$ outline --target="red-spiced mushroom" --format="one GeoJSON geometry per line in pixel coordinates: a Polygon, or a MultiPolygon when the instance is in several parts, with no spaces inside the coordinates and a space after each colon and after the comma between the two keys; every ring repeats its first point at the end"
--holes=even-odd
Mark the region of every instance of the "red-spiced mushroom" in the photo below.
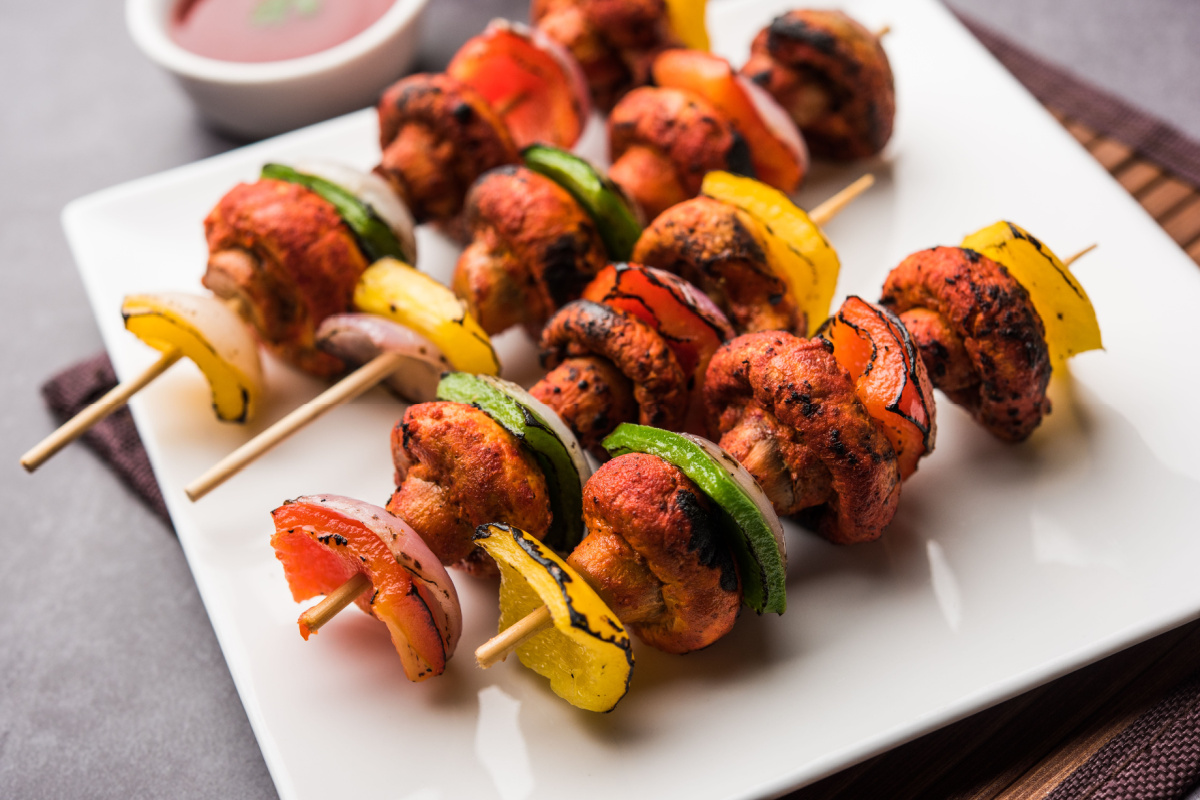
{"type": "Polygon", "coordinates": [[[537,539],[544,538],[551,524],[551,509],[545,477],[534,456],[511,433],[480,409],[459,403],[435,402],[410,406],[392,432],[392,448],[398,486],[386,509],[412,526],[443,564],[459,567],[473,574],[495,574],[495,566],[483,551],[474,546],[472,538],[479,524],[503,522],[521,527],[537,539]]]}
{"type": "Polygon", "coordinates": [[[705,174],[714,170],[726,170],[749,175],[754,175],[748,147],[719,112],[699,95],[677,89],[642,87],[629,93],[614,108],[609,120],[609,140],[612,165],[608,176],[642,207],[648,218],[656,217],[668,208],[698,194],[705,174]]]}
{"type": "Polygon", "coordinates": [[[819,533],[835,543],[848,544],[878,539],[897,511],[901,481],[895,453],[885,434],[858,399],[850,375],[835,361],[830,344],[819,339],[805,340],[780,331],[745,334],[722,347],[710,362],[705,388],[710,417],[721,434],[720,443],[754,475],[781,515],[798,513],[818,500],[824,503],[812,512],[819,533]],[[824,482],[828,472],[829,495],[815,498],[809,481],[824,482]],[[778,463],[786,464],[793,481],[780,481],[778,463]]]}
{"type": "Polygon", "coordinates": [[[807,333],[806,315],[796,304],[783,280],[769,265],[764,247],[755,234],[756,226],[743,211],[730,204],[706,197],[698,197],[673,206],[658,216],[645,230],[634,247],[633,260],[677,274],[696,285],[715,301],[739,333],[769,330],[784,330],[797,333],[807,333]]]}
{"type": "Polygon", "coordinates": [[[354,288],[367,263],[354,235],[333,206],[310,190],[291,182],[264,179],[251,184],[239,184],[222,198],[204,221],[210,259],[202,283],[219,297],[235,303],[242,317],[252,324],[262,342],[278,357],[319,377],[333,377],[345,369],[341,361],[315,347],[315,329],[327,316],[351,310],[354,288]]]}
{"type": "Polygon", "coordinates": [[[671,31],[664,0],[532,0],[530,19],[543,32],[567,48],[579,63],[588,82],[594,103],[603,111],[608,112],[626,92],[647,82],[653,57],[666,47],[679,45],[671,31]]]}
{"type": "Polygon", "coordinates": [[[1052,370],[1043,324],[1026,291],[1004,267],[974,251],[955,247],[939,247],[911,254],[887,276],[880,303],[896,312],[914,339],[934,386],[942,390],[951,400],[965,407],[986,429],[1002,440],[1016,442],[1027,438],[1051,409],[1046,393],[1052,370]]]}
{"type": "Polygon", "coordinates": [[[487,172],[473,185],[467,196],[465,214],[472,241],[459,257],[452,284],[456,294],[466,301],[472,314],[489,335],[519,324],[527,327],[535,337],[555,310],[579,296],[589,281],[607,262],[605,247],[593,220],[566,190],[552,180],[526,168],[511,165],[487,172]]]}
{"type": "Polygon", "coordinates": [[[740,584],[734,561],[720,531],[712,501],[677,467],[654,455],[634,453],[617,457],[603,465],[587,483],[584,496],[584,518],[588,533],[568,559],[624,624],[646,643],[668,653],[685,653],[704,647],[726,634],[734,625],[741,602],[740,584]]]}
{"type": "Polygon", "coordinates": [[[638,408],[636,422],[678,431],[688,410],[688,380],[670,347],[657,331],[628,312],[586,300],[577,300],[563,307],[550,321],[543,332],[541,342],[542,363],[552,371],[531,389],[531,394],[559,413],[580,439],[584,447],[603,457],[599,440],[627,418],[619,418],[605,409],[627,408],[630,393],[638,408]],[[605,423],[578,427],[571,386],[609,400],[600,407],[586,406],[593,422],[605,423]],[[588,357],[613,364],[620,377],[606,373],[593,373],[612,382],[581,385],[577,376],[588,357]]]}
{"type": "Polygon", "coordinates": [[[519,161],[519,153],[502,119],[478,92],[466,84],[445,74],[417,74],[404,78],[385,90],[378,104],[382,160],[376,171],[388,181],[407,204],[418,222],[433,221],[450,222],[461,212],[466,193],[473,182],[488,169],[519,161]]]}
{"type": "Polygon", "coordinates": [[[802,132],[813,155],[836,160],[849,160],[870,156],[882,150],[892,134],[895,111],[895,98],[892,71],[878,36],[842,12],[831,10],[794,10],[780,16],[758,34],[752,44],[750,58],[740,72],[768,91],[790,114],[802,132]]]}

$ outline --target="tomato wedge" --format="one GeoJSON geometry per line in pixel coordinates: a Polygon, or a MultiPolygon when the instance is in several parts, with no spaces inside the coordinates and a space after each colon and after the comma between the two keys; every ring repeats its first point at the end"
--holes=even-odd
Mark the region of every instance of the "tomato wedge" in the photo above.
{"type": "Polygon", "coordinates": [[[628,312],[662,334],[688,380],[690,398],[685,430],[700,434],[707,433],[701,392],[694,389],[701,386],[711,357],[723,343],[733,338],[734,331],[727,318],[709,298],[690,283],[676,275],[659,269],[636,264],[622,263],[610,265],[600,272],[584,291],[583,298],[628,312]]]}
{"type": "MultiPolygon", "coordinates": [[[[355,600],[360,609],[386,623],[408,679],[418,681],[443,673],[462,632],[461,610],[455,587],[442,565],[411,527],[380,507],[337,495],[312,495],[287,502],[272,512],[276,530],[270,541],[282,565],[293,597],[297,602],[329,593],[360,572],[366,575],[372,586],[355,600]]],[[[301,621],[301,633],[306,640],[310,632],[301,621]]]]}
{"type": "Polygon", "coordinates": [[[756,175],[762,181],[789,194],[798,188],[808,170],[808,152],[798,128],[784,109],[764,90],[738,74],[724,58],[714,54],[697,50],[672,49],[662,52],[651,67],[655,85],[690,91],[703,97],[722,113],[748,146],[756,175]]]}
{"type": "Polygon", "coordinates": [[[539,142],[570,149],[579,138],[590,115],[590,96],[581,67],[564,47],[536,29],[503,20],[494,20],[483,33],[467,41],[458,51],[447,68],[447,74],[469,85],[481,94],[505,122],[519,149],[539,142]]]}
{"type": "Polygon", "coordinates": [[[916,470],[919,459],[933,449],[936,436],[936,410],[929,376],[912,340],[901,321],[890,311],[852,295],[843,304],[837,313],[823,325],[818,334],[833,345],[835,358],[850,374],[855,382],[856,394],[874,420],[879,422],[896,452],[901,478],[906,479],[916,470]]]}

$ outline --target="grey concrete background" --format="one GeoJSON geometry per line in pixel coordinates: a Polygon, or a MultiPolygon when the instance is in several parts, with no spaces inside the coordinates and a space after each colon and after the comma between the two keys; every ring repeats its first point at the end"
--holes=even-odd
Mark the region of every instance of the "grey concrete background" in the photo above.
{"type": "MultiPolygon", "coordinates": [[[[0,6],[0,265],[10,284],[0,294],[0,394],[0,491],[4,506],[0,598],[0,798],[272,797],[276,795],[184,560],[173,536],[113,479],[89,452],[78,446],[67,449],[31,478],[18,467],[18,456],[54,427],[37,391],[48,375],[98,351],[101,343],[59,224],[59,211],[72,198],[229,149],[238,144],[201,128],[172,82],[141,57],[125,34],[122,2],[35,3],[6,0],[0,6]]],[[[1190,0],[951,0],[952,5],[1200,138],[1200,4],[1190,0]]],[[[433,70],[492,16],[524,16],[523,0],[434,0],[428,17],[422,65],[433,70]]]]}

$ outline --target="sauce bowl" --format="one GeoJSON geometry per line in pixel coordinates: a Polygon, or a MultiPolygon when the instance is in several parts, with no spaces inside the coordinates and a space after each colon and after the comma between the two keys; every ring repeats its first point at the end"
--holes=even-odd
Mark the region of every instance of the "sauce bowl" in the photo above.
{"type": "Polygon", "coordinates": [[[240,137],[253,139],[273,135],[374,104],[383,89],[410,68],[417,54],[420,22],[428,0],[397,0],[375,23],[356,36],[313,55],[281,61],[249,63],[218,60],[197,55],[174,43],[168,32],[171,15],[179,0],[126,0],[126,23],[135,43],[145,55],[171,74],[187,93],[200,115],[215,127],[240,137]]]}

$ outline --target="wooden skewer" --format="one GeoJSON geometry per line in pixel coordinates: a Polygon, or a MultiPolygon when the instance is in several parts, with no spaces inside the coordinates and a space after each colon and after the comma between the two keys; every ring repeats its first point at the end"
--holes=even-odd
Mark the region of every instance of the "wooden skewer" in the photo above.
{"type": "Polygon", "coordinates": [[[132,396],[154,380],[180,359],[183,355],[177,348],[162,353],[158,360],[133,380],[118,385],[67,422],[22,456],[20,462],[27,472],[32,473],[48,459],[106,417],[127,403],[132,396]]]}
{"type": "Polygon", "coordinates": [[[874,184],[875,180],[874,176],[868,173],[856,180],[809,212],[810,219],[819,226],[823,226],[839,214],[843,209],[874,184]]]}
{"type": "Polygon", "coordinates": [[[486,669],[503,660],[523,641],[552,626],[552,619],[549,607],[542,605],[476,649],[475,654],[479,667],[486,669]]]}
{"type": "Polygon", "coordinates": [[[1097,248],[1098,244],[1094,243],[1062,261],[1063,265],[1069,267],[1076,261],[1097,248]]]}
{"type": "Polygon", "coordinates": [[[243,467],[309,423],[338,405],[352,400],[378,384],[397,370],[407,356],[401,353],[386,352],[379,355],[304,405],[299,407],[219,462],[185,488],[185,494],[195,502],[220,485],[243,467]]]}
{"type": "Polygon", "coordinates": [[[308,635],[315,632],[371,587],[371,582],[365,573],[357,573],[328,595],[324,599],[301,614],[298,621],[304,638],[307,639],[308,635]]]}

